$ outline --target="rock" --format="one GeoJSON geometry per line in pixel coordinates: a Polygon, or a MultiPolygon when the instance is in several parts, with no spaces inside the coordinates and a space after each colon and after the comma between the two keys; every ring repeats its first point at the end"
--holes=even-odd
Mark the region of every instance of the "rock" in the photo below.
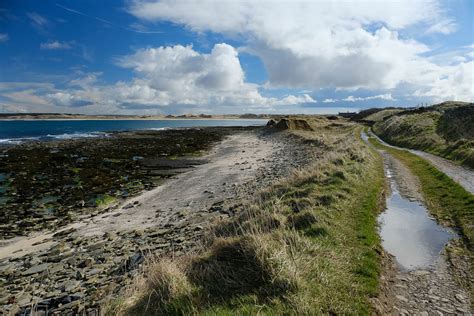
{"type": "Polygon", "coordinates": [[[32,296],[30,294],[26,293],[16,298],[16,302],[19,306],[23,306],[29,304],[31,302],[32,296]]]}
{"type": "Polygon", "coordinates": [[[13,264],[7,263],[0,265],[0,275],[5,275],[10,274],[14,271],[14,267],[13,264]]]}
{"type": "Polygon", "coordinates": [[[459,302],[464,303],[466,302],[466,298],[461,294],[456,294],[455,297],[459,302]]]}
{"type": "Polygon", "coordinates": [[[10,297],[9,293],[8,295],[2,296],[0,296],[0,305],[3,305],[8,303],[10,298],[10,297]]]}
{"type": "Polygon", "coordinates": [[[158,230],[153,230],[152,232],[148,234],[148,237],[152,237],[152,238],[165,235],[166,234],[171,230],[167,229],[156,229],[158,230]]]}
{"type": "Polygon", "coordinates": [[[57,297],[62,294],[61,293],[61,292],[57,290],[53,290],[55,291],[50,291],[48,292],[44,295],[42,296],[47,299],[48,299],[52,298],[57,297]]]}
{"type": "Polygon", "coordinates": [[[182,236],[178,236],[180,237],[176,237],[174,240],[175,242],[180,243],[184,242],[186,239],[186,237],[182,236]]]}
{"type": "Polygon", "coordinates": [[[21,273],[24,276],[30,275],[42,272],[48,269],[51,264],[52,263],[44,263],[32,267],[21,273]]]}
{"type": "Polygon", "coordinates": [[[158,249],[161,248],[167,248],[171,246],[171,244],[169,243],[157,243],[159,244],[154,244],[154,247],[158,249]]]}
{"type": "MultiPolygon", "coordinates": [[[[115,239],[118,236],[115,233],[111,232],[107,232],[105,233],[104,233],[103,237],[108,240],[110,241],[115,239]]],[[[120,215],[119,213],[118,215],[120,215]]]]}
{"type": "Polygon", "coordinates": [[[450,314],[454,314],[454,310],[448,308],[438,307],[436,308],[443,313],[450,314]]]}
{"type": "Polygon", "coordinates": [[[62,291],[68,293],[69,293],[76,289],[80,284],[80,282],[76,280],[70,280],[65,282],[60,286],[62,291]]]}
{"type": "Polygon", "coordinates": [[[93,268],[95,269],[90,270],[85,273],[87,278],[91,277],[92,276],[96,275],[102,272],[103,271],[97,268],[93,268]]]}
{"type": "Polygon", "coordinates": [[[430,274],[430,272],[425,270],[419,270],[412,272],[412,274],[418,276],[422,276],[430,274]]]}
{"type": "Polygon", "coordinates": [[[96,261],[92,258],[90,257],[88,258],[87,258],[79,264],[80,269],[81,268],[92,267],[95,262],[96,261]]]}
{"type": "Polygon", "coordinates": [[[63,264],[54,264],[56,265],[52,265],[49,269],[49,273],[53,275],[59,272],[63,271],[64,267],[63,264]]]}
{"type": "Polygon", "coordinates": [[[41,259],[37,258],[39,257],[34,257],[29,261],[29,265],[32,266],[34,266],[38,265],[42,262],[41,259]]]}
{"type": "Polygon", "coordinates": [[[141,230],[138,229],[134,231],[134,235],[137,237],[142,237],[144,234],[144,232],[145,231],[141,230]]]}
{"type": "Polygon", "coordinates": [[[408,302],[408,299],[404,296],[400,295],[396,295],[397,300],[404,302],[408,302]]]}
{"type": "Polygon", "coordinates": [[[104,240],[106,241],[101,241],[94,244],[88,246],[88,250],[92,251],[95,250],[103,248],[110,243],[109,242],[108,240],[104,240]]]}

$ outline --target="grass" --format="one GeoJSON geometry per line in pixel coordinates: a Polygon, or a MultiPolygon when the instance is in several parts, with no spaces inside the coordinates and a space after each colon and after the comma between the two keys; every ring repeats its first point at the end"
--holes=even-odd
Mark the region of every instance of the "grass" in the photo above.
{"type": "Polygon", "coordinates": [[[384,186],[382,159],[359,139],[360,126],[348,124],[339,128],[327,125],[319,125],[315,132],[299,132],[300,136],[324,149],[312,165],[302,170],[297,170],[290,176],[259,193],[254,199],[244,202],[241,210],[235,217],[215,224],[212,230],[196,253],[179,258],[160,260],[149,263],[142,276],[137,278],[121,299],[117,300],[106,306],[109,314],[148,315],[178,315],[197,314],[201,315],[306,314],[369,314],[373,312],[369,299],[378,295],[380,241],[378,236],[376,218],[381,204],[381,192],[384,186]]]}
{"type": "MultiPolygon", "coordinates": [[[[470,274],[474,275],[473,265],[474,261],[474,196],[468,192],[460,185],[428,162],[422,158],[407,151],[385,146],[372,137],[368,140],[378,148],[386,151],[406,165],[410,169],[413,174],[419,178],[421,186],[421,190],[429,210],[434,217],[439,221],[455,229],[462,239],[465,249],[450,249],[459,253],[457,255],[467,257],[468,264],[470,264],[470,274]]],[[[474,286],[468,282],[465,278],[459,282],[467,285],[470,289],[471,294],[474,294],[474,286]]]]}
{"type": "Polygon", "coordinates": [[[459,103],[451,104],[441,104],[428,108],[403,112],[393,115],[385,120],[379,120],[373,127],[374,132],[385,141],[394,145],[427,151],[433,154],[441,156],[472,168],[474,168],[474,108],[473,104],[459,103]]]}
{"type": "Polygon", "coordinates": [[[106,207],[111,204],[116,202],[117,200],[117,198],[113,196],[107,194],[103,194],[98,196],[95,201],[95,205],[98,207],[106,207]]]}

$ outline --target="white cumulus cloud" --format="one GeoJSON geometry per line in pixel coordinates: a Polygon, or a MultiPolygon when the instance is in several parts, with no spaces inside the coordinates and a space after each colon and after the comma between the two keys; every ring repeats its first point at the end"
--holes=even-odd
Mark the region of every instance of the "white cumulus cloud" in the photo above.
{"type": "MultiPolygon", "coordinates": [[[[101,73],[79,73],[77,78],[70,80],[66,89],[58,89],[51,87],[37,94],[38,98],[57,107],[89,109],[94,112],[141,111],[160,109],[166,112],[170,107],[172,112],[196,111],[236,113],[254,111],[268,111],[280,106],[290,106],[318,102],[308,94],[290,95],[280,98],[261,96],[258,85],[246,82],[245,75],[240,63],[237,50],[228,44],[222,43],[215,45],[209,53],[196,52],[191,45],[185,46],[179,45],[163,47],[140,49],[129,55],[116,58],[115,61],[118,66],[132,70],[136,76],[130,81],[120,81],[113,84],[102,84],[100,80],[101,73]]],[[[22,102],[17,97],[14,102],[22,102]]]]}
{"type": "Polygon", "coordinates": [[[341,101],[352,102],[360,101],[373,100],[379,99],[381,100],[396,101],[396,99],[394,99],[390,93],[388,94],[383,94],[365,97],[356,97],[351,95],[341,100],[341,101]]]}
{"type": "MultiPolygon", "coordinates": [[[[150,21],[169,21],[182,25],[191,30],[200,33],[209,31],[244,40],[242,50],[260,57],[268,73],[267,87],[300,88],[316,90],[320,88],[390,90],[402,85],[431,87],[432,83],[448,76],[453,71],[435,63],[425,56],[431,48],[416,39],[398,35],[402,31],[415,26],[423,33],[438,33],[447,34],[456,31],[456,24],[448,17],[440,1],[436,0],[358,1],[336,0],[332,1],[304,0],[273,2],[244,0],[224,1],[202,0],[177,1],[173,0],[133,0],[128,11],[140,19],[150,21]]],[[[464,95],[461,87],[456,95],[464,95]]]]}
{"type": "Polygon", "coordinates": [[[233,106],[237,105],[267,107],[284,104],[290,105],[304,103],[312,103],[316,102],[309,95],[295,96],[291,95],[281,99],[263,97],[259,92],[257,85],[245,82],[245,75],[240,63],[237,50],[228,44],[222,43],[215,45],[209,54],[200,53],[194,50],[192,46],[185,46],[179,45],[167,47],[150,48],[138,50],[134,54],[118,58],[117,63],[121,67],[133,69],[138,76],[132,85],[120,83],[116,86],[122,98],[132,103],[167,105],[185,104],[190,105],[233,106]]]}

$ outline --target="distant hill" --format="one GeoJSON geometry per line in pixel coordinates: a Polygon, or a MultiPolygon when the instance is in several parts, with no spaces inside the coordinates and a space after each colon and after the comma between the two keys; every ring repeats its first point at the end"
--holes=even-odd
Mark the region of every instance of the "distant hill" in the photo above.
{"type": "Polygon", "coordinates": [[[389,110],[385,110],[370,114],[366,119],[375,121],[373,128],[375,133],[390,144],[416,149],[423,150],[461,163],[474,169],[474,104],[463,102],[445,102],[437,105],[406,110],[395,109],[389,110]]]}
{"type": "Polygon", "coordinates": [[[169,115],[113,115],[91,115],[79,114],[57,113],[0,113],[0,120],[79,120],[122,120],[126,119],[141,120],[150,120],[173,119],[265,119],[279,117],[282,115],[258,114],[231,114],[219,115],[197,114],[169,115]]]}
{"type": "Polygon", "coordinates": [[[352,115],[351,120],[359,121],[363,121],[373,123],[382,119],[392,114],[397,113],[404,110],[401,108],[387,107],[389,108],[371,108],[363,110],[362,110],[353,116],[352,115]]]}

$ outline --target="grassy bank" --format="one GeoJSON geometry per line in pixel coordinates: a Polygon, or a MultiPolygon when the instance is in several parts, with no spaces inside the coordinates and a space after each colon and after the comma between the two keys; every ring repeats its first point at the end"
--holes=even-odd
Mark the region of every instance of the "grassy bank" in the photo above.
{"type": "MultiPolygon", "coordinates": [[[[377,119],[373,115],[368,117],[374,118],[375,123],[373,127],[374,132],[385,141],[394,145],[415,149],[423,150],[458,162],[469,167],[474,168],[474,105],[467,103],[446,102],[431,107],[392,113],[392,115],[385,119],[377,119]]],[[[389,110],[378,112],[377,114],[381,115],[389,110]]]]}
{"type": "MultiPolygon", "coordinates": [[[[473,267],[474,259],[474,196],[453,180],[428,162],[422,158],[404,150],[400,150],[382,145],[374,137],[368,138],[372,144],[378,148],[385,150],[403,163],[419,178],[421,186],[421,190],[431,214],[439,221],[455,229],[461,237],[466,249],[451,249],[460,252],[456,255],[466,256],[470,266],[471,275],[474,275],[473,267]]],[[[470,287],[471,294],[474,289],[468,278],[460,281],[470,287]]]]}
{"type": "Polygon", "coordinates": [[[355,125],[344,125],[324,124],[320,122],[315,132],[299,132],[297,137],[304,137],[316,148],[314,164],[303,170],[295,171],[292,175],[260,193],[252,199],[243,203],[241,210],[231,219],[216,224],[200,250],[194,254],[179,258],[160,260],[149,264],[142,277],[137,278],[122,300],[116,300],[107,307],[110,314],[156,315],[169,314],[173,315],[188,314],[212,315],[243,314],[369,314],[371,310],[370,298],[377,296],[380,260],[379,256],[380,246],[376,219],[381,201],[381,192],[384,182],[381,158],[358,138],[360,128],[355,125]]]}

